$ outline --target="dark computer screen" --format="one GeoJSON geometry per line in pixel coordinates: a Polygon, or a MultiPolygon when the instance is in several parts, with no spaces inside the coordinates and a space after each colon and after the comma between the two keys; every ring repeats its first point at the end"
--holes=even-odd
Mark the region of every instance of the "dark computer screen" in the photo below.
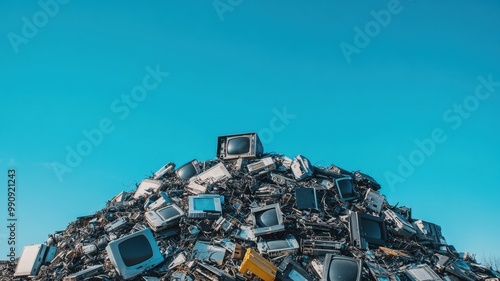
{"type": "Polygon", "coordinates": [[[275,209],[269,209],[255,214],[256,224],[259,227],[268,227],[272,226],[277,225],[279,224],[277,215],[275,209]]]}
{"type": "Polygon", "coordinates": [[[308,279],[295,270],[293,268],[288,275],[287,277],[291,280],[296,281],[308,281],[308,279]]]}
{"type": "Polygon", "coordinates": [[[296,203],[297,209],[313,209],[317,208],[317,203],[316,192],[314,188],[304,188],[296,187],[295,190],[296,203]]]}
{"type": "Polygon", "coordinates": [[[361,225],[362,233],[363,237],[367,238],[378,239],[382,239],[382,228],[381,230],[382,225],[380,222],[376,221],[366,218],[362,218],[361,221],[361,225]]]}
{"type": "Polygon", "coordinates": [[[215,211],[215,205],[214,198],[195,198],[194,201],[194,210],[211,211],[215,211]]]}
{"type": "Polygon", "coordinates": [[[339,191],[341,194],[342,199],[351,199],[355,197],[354,188],[352,184],[350,179],[342,179],[337,181],[339,191]]]}
{"type": "Polygon", "coordinates": [[[246,137],[236,137],[238,138],[233,138],[228,141],[227,148],[227,154],[231,155],[232,154],[234,155],[248,153],[250,150],[250,138],[246,137]]]}
{"type": "Polygon", "coordinates": [[[183,180],[186,180],[194,176],[198,173],[192,162],[190,162],[180,167],[176,172],[178,177],[183,180]]]}
{"type": "Polygon", "coordinates": [[[164,208],[157,211],[158,214],[165,220],[167,220],[174,217],[179,215],[179,213],[174,207],[170,206],[165,208],[164,208]]]}
{"type": "Polygon", "coordinates": [[[290,247],[289,243],[285,240],[276,240],[274,241],[268,241],[267,244],[270,250],[286,249],[290,248],[290,247]]]}
{"type": "Polygon", "coordinates": [[[338,259],[332,259],[329,266],[328,273],[328,281],[358,281],[358,272],[359,270],[357,262],[352,260],[338,259]]]}
{"type": "Polygon", "coordinates": [[[150,259],[153,255],[153,251],[149,241],[146,236],[142,235],[138,235],[124,241],[119,244],[118,247],[121,256],[126,266],[133,266],[141,263],[150,259]]]}
{"type": "Polygon", "coordinates": [[[387,233],[385,224],[384,220],[378,217],[372,215],[356,212],[352,212],[349,217],[349,222],[351,241],[352,242],[359,247],[364,249],[368,249],[369,245],[374,246],[385,246],[387,243],[387,233]]]}

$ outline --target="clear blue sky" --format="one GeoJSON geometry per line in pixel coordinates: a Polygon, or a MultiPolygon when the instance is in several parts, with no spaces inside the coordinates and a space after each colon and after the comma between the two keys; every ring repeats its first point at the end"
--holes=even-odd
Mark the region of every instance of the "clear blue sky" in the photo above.
{"type": "MultiPolygon", "coordinates": [[[[24,245],[44,242],[50,233],[63,229],[78,216],[90,214],[102,208],[106,201],[123,190],[129,190],[169,160],[180,165],[192,159],[206,160],[215,158],[215,144],[217,135],[253,131],[264,133],[266,152],[274,151],[292,157],[301,153],[317,165],[335,164],[350,170],[362,170],[378,180],[390,203],[411,206],[415,217],[441,225],[447,241],[459,250],[500,256],[498,206],[500,195],[500,127],[499,123],[500,87],[500,1],[284,1],[150,1],[143,3],[116,1],[0,1],[0,72],[1,90],[0,131],[0,171],[2,180],[0,196],[0,225],[7,224],[7,170],[14,167],[17,172],[18,255],[24,245]],[[92,144],[84,132],[94,136],[92,144]],[[80,160],[69,151],[80,154],[80,160]]],[[[1,227],[0,258],[4,258],[7,248],[5,228],[1,227]]]]}

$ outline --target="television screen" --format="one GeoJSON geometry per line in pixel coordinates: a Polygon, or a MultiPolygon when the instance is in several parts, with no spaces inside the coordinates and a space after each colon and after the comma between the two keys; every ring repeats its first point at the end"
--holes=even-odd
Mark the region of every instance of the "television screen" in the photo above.
{"type": "Polygon", "coordinates": [[[382,239],[382,231],[380,222],[369,219],[363,218],[361,221],[361,225],[363,236],[375,239],[382,239]]]}
{"type": "Polygon", "coordinates": [[[297,240],[291,235],[285,236],[285,238],[267,241],[261,241],[257,243],[257,248],[261,254],[266,254],[270,257],[280,256],[284,255],[288,253],[295,253],[298,248],[299,248],[299,244],[297,240]]]}
{"type": "Polygon", "coordinates": [[[165,260],[160,251],[152,233],[150,229],[147,228],[127,235],[112,241],[106,246],[106,251],[111,262],[120,276],[125,280],[130,279],[158,265],[165,260]]]}
{"type": "Polygon", "coordinates": [[[351,241],[356,247],[363,249],[368,249],[368,245],[385,246],[387,243],[387,236],[385,222],[381,218],[370,215],[364,213],[354,212],[350,214],[349,221],[351,241]]]}
{"type": "Polygon", "coordinates": [[[267,243],[267,247],[272,250],[279,249],[286,249],[290,248],[290,243],[286,240],[276,240],[272,241],[268,241],[267,243]]]}
{"type": "Polygon", "coordinates": [[[126,266],[133,266],[141,263],[150,259],[153,255],[152,248],[148,240],[145,236],[140,235],[126,240],[120,243],[118,246],[120,254],[126,266]]]}
{"type": "Polygon", "coordinates": [[[275,209],[270,209],[255,214],[256,224],[259,227],[268,227],[273,226],[278,224],[278,219],[277,214],[275,209]]]}
{"type": "Polygon", "coordinates": [[[199,194],[201,195],[189,196],[189,218],[205,218],[210,217],[214,218],[219,217],[222,213],[222,205],[224,202],[224,196],[216,194],[199,194]]]}
{"type": "Polygon", "coordinates": [[[284,227],[283,218],[279,203],[275,203],[277,204],[273,204],[261,207],[251,209],[252,214],[254,217],[254,232],[256,236],[283,231],[284,231],[284,227]]]}
{"type": "Polygon", "coordinates": [[[197,166],[198,162],[197,160],[193,160],[189,162],[180,167],[176,170],[176,174],[180,179],[185,180],[189,179],[199,173],[199,170],[197,166]]]}
{"type": "Polygon", "coordinates": [[[180,215],[179,211],[175,208],[172,206],[168,206],[168,207],[160,209],[156,212],[165,220],[168,220],[172,218],[174,218],[180,215]]]}
{"type": "Polygon", "coordinates": [[[208,211],[215,211],[215,203],[213,199],[214,198],[195,198],[194,201],[194,208],[195,210],[208,211]]]}
{"type": "Polygon", "coordinates": [[[308,279],[302,275],[297,271],[294,269],[292,269],[288,275],[287,277],[291,280],[294,281],[308,281],[308,279]]]}
{"type": "Polygon", "coordinates": [[[172,204],[158,209],[154,211],[147,211],[145,214],[145,218],[148,224],[153,231],[157,232],[162,231],[167,228],[173,227],[177,225],[181,217],[184,216],[184,212],[176,204],[172,204]]]}
{"type": "Polygon", "coordinates": [[[361,279],[362,262],[359,260],[344,256],[334,256],[331,254],[327,254],[325,260],[322,281],[360,281],[361,279]]]}
{"type": "Polygon", "coordinates": [[[250,150],[250,139],[247,137],[236,137],[238,138],[233,138],[228,140],[227,149],[227,153],[230,154],[244,154],[249,152],[250,150]]]}
{"type": "Polygon", "coordinates": [[[298,263],[293,260],[291,255],[287,255],[280,264],[278,268],[278,273],[277,280],[284,281],[305,281],[314,280],[298,263]]]}
{"type": "Polygon", "coordinates": [[[345,177],[343,178],[339,178],[335,180],[338,192],[341,200],[350,200],[356,198],[356,196],[353,183],[352,182],[352,178],[350,177],[345,177]]]}
{"type": "Polygon", "coordinates": [[[295,190],[296,205],[297,209],[301,210],[306,209],[317,209],[318,207],[316,193],[316,189],[312,188],[306,188],[296,187],[295,190]]]}
{"type": "Polygon", "coordinates": [[[263,147],[261,141],[256,133],[248,133],[244,134],[240,134],[221,136],[218,137],[217,148],[217,157],[225,160],[241,158],[253,158],[260,157],[263,152],[263,147]]]}

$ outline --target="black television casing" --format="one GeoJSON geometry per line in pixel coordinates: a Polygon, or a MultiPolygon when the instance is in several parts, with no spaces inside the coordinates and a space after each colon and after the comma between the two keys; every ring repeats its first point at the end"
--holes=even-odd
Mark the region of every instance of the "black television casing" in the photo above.
{"type": "Polygon", "coordinates": [[[369,250],[369,245],[380,246],[386,246],[387,242],[387,229],[385,223],[381,218],[370,215],[364,213],[354,212],[350,214],[349,218],[350,238],[355,247],[362,249],[369,250]],[[370,237],[368,233],[365,233],[366,229],[363,229],[362,221],[371,221],[376,223],[379,225],[381,237],[379,238],[370,237]]]}
{"type": "Polygon", "coordinates": [[[200,168],[198,167],[199,163],[196,159],[194,159],[184,164],[177,169],[175,171],[177,177],[184,180],[187,180],[201,172],[200,168]],[[196,172],[193,176],[185,178],[181,177],[182,176],[181,171],[186,167],[190,165],[192,165],[192,166],[196,172]]]}
{"type": "Polygon", "coordinates": [[[337,189],[338,193],[339,196],[342,201],[349,201],[357,198],[355,185],[353,181],[352,177],[348,176],[349,177],[344,177],[335,179],[335,185],[337,189]],[[344,181],[348,182],[351,186],[352,190],[352,194],[353,195],[344,197],[344,194],[342,194],[342,191],[340,187],[340,182],[344,182],[344,181]]]}
{"type": "MultiPolygon", "coordinates": [[[[361,281],[362,265],[362,260],[355,259],[350,257],[338,255],[327,254],[325,258],[324,266],[323,271],[323,275],[321,281],[332,281],[329,277],[329,273],[331,264],[333,261],[338,261],[351,262],[357,264],[356,281],[361,281]]],[[[343,270],[342,274],[346,274],[345,270],[343,270]]],[[[341,280],[343,279],[339,279],[337,280],[341,280]]]]}

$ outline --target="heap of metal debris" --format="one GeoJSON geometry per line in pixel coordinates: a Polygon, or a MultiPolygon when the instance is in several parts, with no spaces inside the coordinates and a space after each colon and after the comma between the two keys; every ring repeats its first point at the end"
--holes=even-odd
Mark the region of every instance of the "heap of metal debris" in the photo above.
{"type": "Polygon", "coordinates": [[[177,168],[174,163],[169,163],[138,185],[136,190],[121,192],[107,203],[105,208],[91,215],[78,218],[64,230],[51,234],[45,243],[25,247],[16,265],[2,264],[4,278],[40,280],[248,280],[332,280],[340,281],[373,280],[478,280],[499,281],[500,273],[478,263],[473,255],[457,252],[454,246],[447,244],[439,225],[412,217],[411,208],[391,205],[379,191],[381,187],[372,177],[358,171],[351,172],[334,165],[316,168],[305,156],[298,155],[292,159],[280,154],[264,153],[261,142],[255,133],[224,136],[218,138],[216,159],[202,162],[193,160],[177,168]]]}

